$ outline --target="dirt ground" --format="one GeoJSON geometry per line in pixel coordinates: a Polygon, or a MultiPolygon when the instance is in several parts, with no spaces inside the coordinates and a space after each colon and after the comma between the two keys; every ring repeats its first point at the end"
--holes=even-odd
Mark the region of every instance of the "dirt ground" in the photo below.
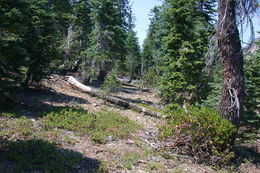
{"type": "MultiPolygon", "coordinates": [[[[53,76],[48,79],[42,81],[42,88],[40,89],[31,88],[20,91],[16,93],[17,98],[23,103],[23,107],[20,107],[16,110],[24,115],[32,119],[36,127],[39,116],[41,115],[39,113],[45,109],[52,106],[60,106],[79,107],[92,112],[96,112],[104,109],[111,110],[118,112],[132,120],[137,121],[144,127],[136,133],[131,135],[130,139],[115,140],[111,139],[105,144],[98,144],[92,141],[88,135],[78,136],[71,131],[60,131],[65,135],[70,137],[74,141],[70,144],[60,142],[59,147],[81,153],[83,156],[101,161],[109,172],[114,173],[147,173],[151,172],[158,173],[171,173],[176,172],[199,173],[208,173],[219,172],[208,166],[194,163],[187,157],[181,157],[177,156],[170,159],[164,156],[160,150],[160,143],[157,138],[158,134],[158,126],[164,121],[159,119],[142,114],[132,110],[124,109],[108,103],[101,99],[93,97],[74,88],[61,77],[59,76],[53,76]],[[133,165],[131,169],[126,169],[124,157],[130,153],[141,154],[137,162],[133,165]]],[[[113,96],[135,103],[140,103],[155,106],[160,105],[160,100],[155,91],[151,90],[142,90],[135,86],[122,86],[121,91],[113,96]]],[[[255,173],[260,172],[259,165],[249,165],[252,163],[246,163],[240,167],[241,172],[250,172],[255,173]]],[[[83,164],[78,166],[78,172],[84,172],[84,162],[83,164]]]]}

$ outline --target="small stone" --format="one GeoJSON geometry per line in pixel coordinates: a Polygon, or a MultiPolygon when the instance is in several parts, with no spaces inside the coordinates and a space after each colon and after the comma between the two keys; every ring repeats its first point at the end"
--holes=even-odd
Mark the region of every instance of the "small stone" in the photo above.
{"type": "Polygon", "coordinates": [[[160,162],[160,158],[153,156],[152,155],[151,160],[156,162],[160,162]]]}
{"type": "Polygon", "coordinates": [[[116,140],[111,136],[107,136],[109,137],[106,137],[105,141],[107,142],[111,142],[116,140]]]}
{"type": "Polygon", "coordinates": [[[147,161],[143,160],[139,160],[138,163],[147,163],[147,161]]]}
{"type": "Polygon", "coordinates": [[[127,140],[126,144],[135,144],[135,141],[131,140],[127,140]]]}

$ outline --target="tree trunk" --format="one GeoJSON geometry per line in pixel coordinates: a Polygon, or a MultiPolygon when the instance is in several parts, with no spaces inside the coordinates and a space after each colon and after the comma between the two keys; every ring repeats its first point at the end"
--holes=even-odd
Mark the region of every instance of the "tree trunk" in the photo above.
{"type": "Polygon", "coordinates": [[[107,72],[108,71],[104,70],[101,69],[99,73],[98,78],[97,77],[98,81],[100,81],[102,84],[105,80],[106,75],[107,77],[107,72]]]}
{"type": "Polygon", "coordinates": [[[88,86],[84,85],[76,80],[74,77],[70,76],[68,76],[67,79],[70,84],[82,91],[87,93],[92,96],[101,98],[105,100],[110,103],[126,108],[134,109],[135,110],[144,113],[144,114],[152,116],[158,118],[162,118],[161,113],[150,110],[140,106],[133,103],[128,102],[124,100],[111,96],[104,97],[99,91],[99,90],[92,88],[88,86]]]}
{"type": "Polygon", "coordinates": [[[63,65],[67,66],[64,64],[66,64],[68,60],[71,53],[71,44],[73,40],[73,36],[74,32],[73,30],[73,26],[69,26],[68,30],[67,31],[67,37],[66,42],[64,46],[64,49],[62,53],[62,61],[63,65]]]}
{"type": "Polygon", "coordinates": [[[243,67],[243,58],[240,40],[239,36],[239,32],[236,23],[236,13],[235,15],[236,1],[234,0],[218,0],[218,25],[217,32],[218,42],[218,46],[220,50],[220,56],[222,65],[222,69],[223,81],[221,98],[220,107],[220,114],[238,127],[239,127],[243,109],[244,86],[243,67]]]}

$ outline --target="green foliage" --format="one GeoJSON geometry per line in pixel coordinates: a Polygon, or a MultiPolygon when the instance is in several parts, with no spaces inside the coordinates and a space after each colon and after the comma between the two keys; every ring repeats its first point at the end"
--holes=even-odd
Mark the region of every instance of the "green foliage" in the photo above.
{"type": "Polygon", "coordinates": [[[160,85],[161,94],[164,100],[169,103],[174,102],[174,103],[183,104],[184,102],[193,103],[200,102],[202,98],[206,96],[207,76],[203,73],[204,61],[204,57],[208,49],[208,39],[211,32],[211,25],[213,25],[204,19],[198,12],[200,11],[199,6],[197,1],[183,0],[178,1],[168,0],[169,7],[166,10],[166,21],[168,22],[169,32],[165,38],[163,39],[166,52],[164,59],[163,76],[160,85]]]}
{"type": "MultiPolygon", "coordinates": [[[[260,110],[259,104],[260,106],[260,99],[259,101],[260,95],[260,87],[259,89],[260,83],[260,70],[259,72],[260,66],[260,50],[259,47],[255,54],[251,54],[245,57],[245,93],[246,91],[245,100],[245,113],[244,120],[251,123],[255,123],[256,125],[260,123],[260,118],[259,114],[260,110]]],[[[260,42],[259,40],[256,44],[256,45],[260,46],[260,42]]]]}
{"type": "Polygon", "coordinates": [[[47,6],[47,2],[45,1],[32,0],[28,0],[28,7],[27,11],[28,21],[26,31],[24,37],[25,47],[28,53],[26,65],[28,67],[28,71],[27,71],[25,84],[29,84],[34,81],[39,81],[45,74],[47,68],[50,63],[53,59],[57,58],[58,53],[57,46],[57,33],[55,27],[55,19],[54,15],[50,11],[47,6]]]}
{"type": "Polygon", "coordinates": [[[145,87],[152,88],[156,88],[158,85],[158,77],[154,69],[151,68],[149,69],[145,72],[144,73],[142,76],[142,79],[141,79],[143,83],[141,84],[145,87]]]}
{"type": "Polygon", "coordinates": [[[0,132],[0,137],[6,136],[4,137],[26,138],[32,135],[34,130],[33,128],[33,124],[32,120],[28,119],[28,118],[23,116],[18,118],[18,115],[13,113],[10,113],[6,112],[8,113],[3,113],[1,114],[7,118],[16,118],[14,119],[7,120],[3,120],[0,122],[4,124],[0,132]]]}
{"type": "Polygon", "coordinates": [[[16,118],[20,117],[20,115],[15,113],[16,112],[10,112],[12,111],[8,112],[3,112],[0,116],[6,117],[9,118],[16,118]]]}
{"type": "Polygon", "coordinates": [[[133,166],[137,164],[141,157],[140,153],[134,152],[130,152],[132,153],[127,153],[124,155],[122,159],[123,159],[123,166],[128,169],[130,170],[134,167],[133,166]]]}
{"type": "MultiPolygon", "coordinates": [[[[259,112],[259,106],[260,104],[258,98],[260,98],[260,93],[259,89],[260,81],[259,67],[260,69],[259,63],[260,65],[259,58],[260,54],[258,49],[255,54],[245,54],[244,62],[245,84],[245,98],[244,103],[245,109],[244,113],[243,118],[244,123],[248,124],[249,123],[255,124],[257,126],[259,123],[259,117],[256,112],[259,112]]],[[[211,81],[209,82],[210,88],[210,92],[207,98],[208,99],[203,100],[201,105],[200,106],[208,107],[217,110],[219,105],[221,94],[221,89],[222,83],[221,72],[220,63],[216,63],[213,68],[213,73],[211,77],[211,81]]],[[[258,44],[260,43],[255,43],[258,44]]]]}
{"type": "Polygon", "coordinates": [[[216,112],[208,108],[204,108],[188,107],[187,111],[185,111],[180,108],[176,111],[168,112],[170,115],[166,125],[161,127],[161,138],[171,140],[174,146],[172,149],[182,154],[188,154],[194,156],[196,160],[200,162],[213,163],[223,163],[228,160],[229,160],[232,154],[229,150],[232,144],[233,140],[233,135],[238,131],[233,124],[219,116],[216,112]]]}
{"type": "Polygon", "coordinates": [[[156,71],[157,76],[161,71],[160,66],[162,66],[163,59],[162,58],[164,54],[165,49],[164,51],[163,40],[164,38],[167,34],[169,32],[165,16],[166,9],[166,5],[162,5],[164,6],[158,6],[154,7],[151,11],[151,15],[154,16],[149,20],[151,20],[148,31],[147,36],[143,44],[143,50],[142,54],[143,62],[143,72],[148,73],[152,70],[156,71]]]}
{"type": "Polygon", "coordinates": [[[80,109],[64,108],[59,108],[47,113],[46,114],[42,121],[42,124],[45,129],[62,128],[62,129],[71,130],[80,134],[86,134],[90,135],[93,140],[100,143],[105,143],[107,138],[111,137],[115,139],[125,138],[129,137],[130,133],[131,133],[139,129],[141,127],[136,122],[132,121],[125,117],[115,112],[107,111],[100,112],[93,114],[80,109]]]}
{"type": "Polygon", "coordinates": [[[138,66],[140,66],[140,48],[138,44],[138,39],[135,32],[131,29],[127,34],[126,45],[127,53],[125,62],[126,70],[128,73],[128,75],[130,78],[132,80],[134,76],[137,76],[138,72],[136,71],[138,66]]]}
{"type": "Polygon", "coordinates": [[[222,80],[221,71],[220,62],[219,62],[213,67],[214,69],[209,80],[209,91],[208,95],[206,99],[202,100],[202,104],[201,102],[200,106],[207,107],[213,109],[217,111],[219,108],[220,99],[221,95],[222,80]]]}
{"type": "Polygon", "coordinates": [[[102,89],[105,95],[109,95],[107,94],[118,92],[121,85],[120,81],[118,81],[118,77],[115,71],[113,71],[106,77],[105,81],[102,86],[102,89]]]}
{"type": "Polygon", "coordinates": [[[107,74],[112,71],[118,61],[122,60],[124,56],[125,52],[125,47],[126,33],[124,29],[124,21],[122,17],[122,13],[121,9],[122,6],[121,1],[108,0],[104,1],[94,0],[92,2],[92,7],[93,9],[91,14],[91,18],[93,22],[94,28],[91,33],[90,44],[86,51],[87,57],[87,62],[94,65],[96,75],[98,75],[98,80],[103,82],[107,74]]]}
{"type": "Polygon", "coordinates": [[[33,170],[37,170],[47,172],[57,172],[61,173],[66,171],[65,170],[73,169],[82,159],[82,156],[71,151],[64,150],[62,151],[58,149],[56,145],[42,140],[32,139],[27,141],[9,142],[4,151],[7,158],[14,162],[18,165],[18,172],[33,170]]]}
{"type": "MultiPolygon", "coordinates": [[[[26,79],[25,83],[27,84],[31,81],[38,81],[44,74],[51,61],[57,57],[58,53],[57,48],[58,46],[56,37],[58,36],[55,27],[55,16],[52,10],[47,5],[48,2],[44,0],[33,0],[7,1],[5,0],[0,2],[0,8],[1,14],[0,20],[3,25],[0,35],[0,70],[4,77],[8,77],[4,80],[12,79],[20,83],[24,80],[25,76],[24,70],[26,73],[26,79]]],[[[2,74],[0,78],[2,81],[2,74]]]]}
{"type": "MultiPolygon", "coordinates": [[[[1,26],[0,39],[0,83],[3,77],[14,80],[17,80],[21,73],[21,67],[24,63],[24,59],[26,55],[26,50],[23,45],[23,36],[25,32],[26,24],[26,5],[25,1],[7,0],[0,1],[0,14],[1,12],[0,19],[1,26]]],[[[3,87],[1,83],[1,88],[3,87]]]]}

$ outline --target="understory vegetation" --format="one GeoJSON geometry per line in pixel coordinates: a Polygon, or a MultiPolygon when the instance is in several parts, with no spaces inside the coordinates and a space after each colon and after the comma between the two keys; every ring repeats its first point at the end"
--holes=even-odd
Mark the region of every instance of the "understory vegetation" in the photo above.
{"type": "Polygon", "coordinates": [[[87,134],[91,136],[92,140],[99,143],[104,143],[110,138],[114,139],[127,138],[132,133],[139,129],[141,126],[133,121],[129,120],[128,118],[121,115],[115,112],[105,111],[95,114],[93,113],[89,113],[83,110],[68,108],[59,108],[48,113],[46,113],[42,121],[43,128],[47,130],[50,129],[59,128],[73,131],[82,135],[87,134]]]}
{"type": "MultiPolygon", "coordinates": [[[[164,154],[171,159],[175,155],[178,159],[183,157],[195,164],[206,165],[218,170],[238,171],[238,165],[247,162],[259,169],[260,109],[260,39],[249,40],[249,46],[243,47],[240,37],[244,32],[243,27],[248,26],[254,28],[252,22],[260,7],[258,0],[162,0],[161,4],[151,9],[149,26],[145,40],[139,43],[135,26],[135,16],[131,0],[0,0],[0,163],[0,172],[4,172],[7,164],[8,171],[13,172],[39,171],[48,172],[85,171],[85,166],[90,164],[86,171],[106,172],[112,164],[115,168],[135,171],[136,165],[144,164],[148,172],[167,172],[161,161],[164,154]],[[90,142],[92,146],[108,146],[116,141],[123,141],[135,149],[120,154],[115,151],[106,152],[108,158],[111,153],[121,156],[113,158],[115,162],[105,162],[86,157],[84,145],[77,152],[73,150],[81,141],[76,140],[84,140],[90,142]],[[29,94],[31,101],[26,100],[25,89],[36,91],[40,94],[48,93],[52,99],[44,97],[38,103],[35,96],[29,94]],[[81,87],[86,85],[85,90],[68,82],[72,75],[81,87]],[[140,112],[126,109],[131,102],[132,107],[138,107],[140,112]],[[97,99],[92,103],[82,96],[88,94],[94,97],[89,100],[97,99]],[[134,150],[142,144],[147,148],[139,152],[134,150]],[[149,158],[146,150],[161,158],[149,158]],[[150,112],[154,118],[141,119],[150,112]],[[108,99],[116,105],[124,108],[113,107],[108,103],[108,99]]],[[[102,150],[95,153],[103,153],[102,150]]]]}
{"type": "MultiPolygon", "coordinates": [[[[35,170],[47,172],[65,172],[69,170],[75,170],[85,159],[82,154],[61,147],[63,144],[72,145],[76,142],[73,136],[80,136],[89,135],[94,142],[101,143],[105,143],[121,139],[126,139],[131,137],[131,134],[142,128],[141,125],[123,116],[118,113],[105,110],[97,113],[90,113],[84,110],[80,109],[64,107],[55,107],[43,113],[38,125],[35,125],[35,121],[11,111],[4,112],[0,117],[0,144],[1,157],[3,162],[9,162],[14,167],[10,171],[14,171],[19,172],[35,170]],[[63,135],[62,130],[69,132],[72,132],[73,135],[63,135]]],[[[98,172],[98,168],[102,172],[102,167],[95,166],[92,171],[98,172]]],[[[97,161],[94,162],[98,165],[97,161]]],[[[1,166],[0,171],[3,169],[1,166]]]]}
{"type": "Polygon", "coordinates": [[[232,141],[233,136],[236,134],[237,130],[233,124],[227,120],[219,116],[217,112],[211,109],[205,108],[200,108],[189,106],[186,111],[179,108],[179,110],[174,110],[168,113],[170,116],[167,121],[167,125],[161,128],[161,138],[165,140],[172,140],[172,145],[167,149],[169,149],[183,155],[191,155],[195,158],[197,162],[215,164],[220,164],[227,163],[234,156],[231,151],[232,141]]]}

